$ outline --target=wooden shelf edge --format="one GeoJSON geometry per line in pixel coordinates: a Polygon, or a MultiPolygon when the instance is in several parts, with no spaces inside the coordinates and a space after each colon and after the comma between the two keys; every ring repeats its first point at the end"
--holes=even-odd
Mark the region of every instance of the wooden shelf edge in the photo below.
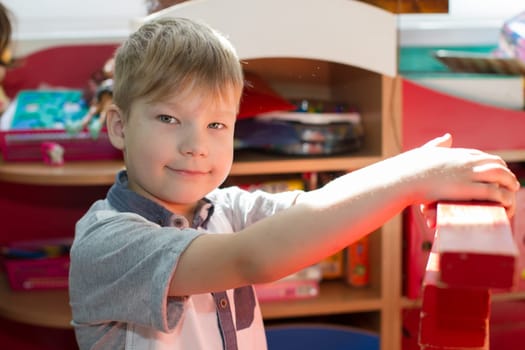
{"type": "Polygon", "coordinates": [[[521,162],[525,161],[525,150],[521,149],[519,150],[502,150],[488,151],[486,152],[491,153],[499,156],[503,159],[508,162],[521,162]]]}
{"type": "Polygon", "coordinates": [[[304,158],[270,159],[271,160],[239,161],[234,163],[231,171],[231,175],[262,175],[276,173],[298,173],[316,171],[341,171],[354,170],[374,163],[380,160],[381,156],[344,156],[346,157],[304,158]]]}
{"type": "MultiPolygon", "coordinates": [[[[322,282],[320,295],[315,298],[291,301],[281,301],[260,303],[264,319],[277,319],[282,318],[358,312],[381,311],[383,305],[379,290],[372,288],[352,288],[341,282],[322,282]]],[[[12,291],[4,275],[0,274],[0,315],[12,320],[33,325],[54,328],[71,328],[71,313],[68,301],[68,290],[31,291],[23,292],[12,291]]]]}
{"type": "Polygon", "coordinates": [[[383,305],[379,290],[370,287],[364,288],[353,288],[348,286],[342,282],[332,281],[321,283],[321,288],[320,295],[316,297],[307,299],[266,302],[261,303],[261,308],[264,319],[275,319],[291,317],[297,317],[346,313],[376,311],[380,311],[383,305]]]}
{"type": "Polygon", "coordinates": [[[71,162],[67,163],[62,166],[50,166],[43,163],[27,162],[0,162],[0,181],[33,185],[73,186],[76,185],[108,185],[113,183],[117,172],[123,168],[123,162],[118,159],[113,161],[93,161],[71,162]]]}
{"type": "MultiPolygon", "coordinates": [[[[71,186],[80,185],[111,185],[114,181],[116,173],[123,168],[123,162],[119,160],[107,161],[71,162],[61,166],[50,166],[42,163],[28,162],[0,162],[0,181],[32,185],[71,186]]],[[[277,173],[298,173],[314,171],[328,171],[353,170],[380,161],[381,156],[340,156],[342,157],[290,158],[275,158],[236,161],[233,165],[231,175],[261,175],[277,173]]]]}
{"type": "Polygon", "coordinates": [[[43,327],[56,328],[71,328],[71,314],[68,300],[68,290],[19,291],[21,292],[11,290],[4,274],[0,273],[0,316],[19,322],[43,327]]]}

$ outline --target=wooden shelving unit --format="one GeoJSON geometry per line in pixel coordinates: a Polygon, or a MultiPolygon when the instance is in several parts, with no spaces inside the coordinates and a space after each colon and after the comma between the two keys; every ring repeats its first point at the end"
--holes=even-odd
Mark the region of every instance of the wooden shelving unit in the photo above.
{"type": "MultiPolygon", "coordinates": [[[[326,157],[291,157],[245,152],[237,154],[231,176],[275,175],[308,172],[337,171],[351,171],[374,163],[400,151],[400,81],[396,76],[397,38],[396,17],[391,13],[361,2],[344,0],[314,1],[307,7],[299,0],[280,1],[276,0],[260,1],[228,0],[217,2],[210,0],[183,3],[156,15],[175,15],[202,19],[228,36],[236,47],[246,70],[257,74],[285,98],[313,98],[341,102],[357,107],[361,115],[365,134],[363,148],[357,152],[326,157]],[[301,16],[290,16],[297,8],[301,8],[301,16]],[[365,27],[374,28],[365,35],[359,35],[365,27]]],[[[268,320],[338,314],[371,313],[378,319],[376,329],[380,337],[382,350],[399,350],[401,345],[401,217],[396,217],[370,236],[370,255],[372,268],[370,284],[367,288],[353,288],[340,281],[322,282],[320,297],[304,300],[264,303],[262,307],[263,317],[268,320]]],[[[96,161],[92,162],[70,162],[61,167],[51,167],[38,163],[0,163],[0,182],[20,185],[53,187],[59,192],[73,191],[80,186],[108,186],[113,183],[115,174],[124,164],[120,161],[96,161]]],[[[61,291],[22,293],[10,291],[5,278],[0,280],[0,315],[22,322],[51,327],[69,327],[70,317],[67,292],[61,291]]]]}
{"type": "MultiPolygon", "coordinates": [[[[306,7],[303,0],[273,0],[257,1],[235,0],[184,2],[151,17],[170,15],[202,19],[228,36],[237,49],[246,70],[258,74],[275,90],[285,98],[315,98],[347,103],[358,108],[364,123],[365,143],[362,149],[352,153],[326,157],[295,157],[246,152],[237,153],[231,174],[235,177],[252,176],[270,176],[306,172],[351,171],[368,165],[400,152],[402,148],[401,123],[402,83],[397,74],[397,21],[395,15],[368,4],[400,7],[392,1],[377,1],[319,0],[309,2],[306,7]],[[302,14],[292,16],[299,7],[302,14]]],[[[401,295],[402,267],[402,229],[401,216],[397,216],[371,235],[371,248],[370,253],[372,272],[370,285],[365,288],[353,288],[340,281],[322,282],[320,296],[314,299],[265,303],[261,305],[264,318],[272,322],[292,318],[369,313],[377,320],[375,329],[380,336],[382,350],[401,350],[401,311],[405,308],[418,308],[421,300],[409,300],[401,295]]],[[[0,163],[0,183],[36,188],[43,186],[57,193],[75,196],[79,187],[100,189],[112,184],[117,171],[123,167],[123,161],[70,162],[61,167],[51,167],[41,163],[0,163]]],[[[71,319],[67,291],[12,292],[5,278],[0,273],[0,316],[34,325],[56,328],[69,328],[71,319]]],[[[510,162],[525,160],[525,150],[502,150],[493,152],[510,162]]],[[[524,299],[525,292],[495,294],[494,301],[524,299]]],[[[435,0],[435,4],[443,9],[447,1],[435,0]]],[[[19,198],[29,207],[33,198],[19,198]]]]}

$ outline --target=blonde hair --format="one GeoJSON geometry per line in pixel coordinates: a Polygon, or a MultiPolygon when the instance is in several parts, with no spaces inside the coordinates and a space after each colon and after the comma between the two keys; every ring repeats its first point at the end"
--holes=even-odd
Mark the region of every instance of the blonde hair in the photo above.
{"type": "Polygon", "coordinates": [[[174,94],[198,91],[214,94],[218,97],[226,86],[233,86],[241,91],[243,84],[243,75],[240,61],[231,43],[222,35],[205,24],[183,18],[161,18],[145,24],[129,37],[116,51],[113,94],[113,101],[122,111],[128,117],[130,107],[133,101],[139,98],[145,98],[148,102],[158,101],[174,94]]]}

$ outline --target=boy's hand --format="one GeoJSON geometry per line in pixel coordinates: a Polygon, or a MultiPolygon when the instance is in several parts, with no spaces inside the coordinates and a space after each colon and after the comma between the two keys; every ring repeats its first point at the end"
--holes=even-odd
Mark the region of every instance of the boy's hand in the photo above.
{"type": "Polygon", "coordinates": [[[497,202],[504,206],[509,217],[513,216],[515,209],[515,194],[520,186],[515,176],[508,168],[505,162],[499,157],[476,150],[470,149],[452,149],[452,138],[449,133],[428,142],[420,148],[421,155],[432,159],[421,159],[422,163],[429,162],[430,168],[424,170],[424,177],[429,177],[423,181],[424,195],[424,203],[419,206],[430,228],[436,225],[436,202],[440,200],[456,200],[461,201],[476,200],[497,202]],[[434,147],[450,149],[440,151],[434,147]]]}

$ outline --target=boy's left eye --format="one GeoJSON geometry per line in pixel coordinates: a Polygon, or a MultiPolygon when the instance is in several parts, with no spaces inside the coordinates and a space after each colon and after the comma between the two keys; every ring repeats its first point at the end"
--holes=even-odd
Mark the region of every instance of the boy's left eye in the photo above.
{"type": "Polygon", "coordinates": [[[164,123],[173,124],[175,124],[177,121],[178,120],[174,117],[167,115],[161,114],[163,115],[158,115],[157,118],[160,121],[164,123]]]}
{"type": "Polygon", "coordinates": [[[209,128],[214,129],[222,129],[226,127],[225,124],[218,122],[213,122],[208,125],[209,128]]]}

